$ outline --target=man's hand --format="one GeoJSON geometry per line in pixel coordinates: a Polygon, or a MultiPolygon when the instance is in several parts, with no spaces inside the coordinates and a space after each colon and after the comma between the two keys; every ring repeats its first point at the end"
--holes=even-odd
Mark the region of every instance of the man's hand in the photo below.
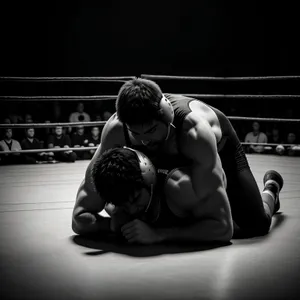
{"type": "Polygon", "coordinates": [[[131,220],[132,222],[132,216],[131,216],[125,212],[122,208],[118,207],[114,207],[113,205],[109,204],[107,204],[105,208],[106,211],[111,217],[110,227],[112,232],[116,233],[120,233],[123,225],[129,223],[131,220]]]}
{"type": "Polygon", "coordinates": [[[127,240],[130,244],[131,243],[150,244],[157,243],[161,241],[160,237],[156,231],[147,224],[140,220],[136,219],[122,226],[121,231],[123,235],[127,240]]]}

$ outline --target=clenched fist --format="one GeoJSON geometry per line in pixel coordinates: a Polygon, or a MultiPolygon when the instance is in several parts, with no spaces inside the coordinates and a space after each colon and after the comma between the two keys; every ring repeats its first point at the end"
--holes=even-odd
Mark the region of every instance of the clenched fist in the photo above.
{"type": "Polygon", "coordinates": [[[124,209],[117,207],[111,208],[113,207],[106,207],[105,209],[107,213],[111,216],[110,228],[112,232],[116,233],[120,233],[121,231],[121,227],[131,221],[132,221],[132,216],[125,212],[124,209]]]}
{"type": "Polygon", "coordinates": [[[161,242],[161,239],[156,230],[152,228],[147,224],[140,220],[136,219],[122,226],[121,231],[123,235],[129,243],[150,244],[161,242]]]}

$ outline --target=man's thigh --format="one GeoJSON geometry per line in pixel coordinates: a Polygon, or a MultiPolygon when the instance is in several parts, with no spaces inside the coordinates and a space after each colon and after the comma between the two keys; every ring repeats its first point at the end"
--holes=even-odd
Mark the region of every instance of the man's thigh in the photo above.
{"type": "Polygon", "coordinates": [[[233,219],[241,229],[249,230],[261,226],[266,223],[270,222],[270,218],[267,215],[264,208],[262,198],[256,182],[254,176],[249,168],[230,175],[228,179],[227,193],[229,200],[231,208],[233,219]]]}

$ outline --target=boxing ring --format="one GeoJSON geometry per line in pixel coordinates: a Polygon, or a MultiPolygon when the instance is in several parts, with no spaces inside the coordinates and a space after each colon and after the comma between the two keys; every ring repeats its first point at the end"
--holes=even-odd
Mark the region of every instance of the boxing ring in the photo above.
{"type": "MultiPolygon", "coordinates": [[[[229,246],[220,247],[189,244],[185,245],[168,244],[145,246],[120,244],[108,239],[103,240],[79,237],[72,232],[71,226],[72,212],[78,188],[84,176],[89,160],[70,163],[31,165],[14,165],[0,166],[0,228],[1,246],[0,251],[1,299],[153,299],[300,299],[300,158],[295,157],[261,154],[247,154],[250,166],[261,191],[263,187],[262,179],[266,170],[274,169],[282,173],[285,183],[280,195],[281,203],[280,212],[273,217],[271,230],[267,236],[248,239],[234,239],[229,246]]],[[[2,128],[46,127],[67,124],[65,123],[47,124],[0,124],[2,128]]],[[[52,101],[51,97],[42,96],[34,97],[19,97],[25,101],[52,101]]],[[[102,125],[106,122],[81,122],[81,126],[102,125]]],[[[5,80],[30,81],[38,78],[1,78],[5,80]]],[[[116,99],[109,96],[93,96],[93,100],[102,99],[116,99]]],[[[56,97],[64,102],[77,97],[72,97],[56,97]]],[[[4,102],[17,97],[1,96],[4,102]]],[[[66,123],[75,128],[78,123],[66,123]]],[[[287,120],[298,124],[300,120],[287,120]]],[[[44,80],[64,80],[61,78],[47,79],[44,80]]],[[[86,97],[78,97],[81,101],[86,97]]],[[[285,120],[273,119],[280,122],[285,120]]],[[[96,149],[92,147],[83,149],[96,149]]]]}

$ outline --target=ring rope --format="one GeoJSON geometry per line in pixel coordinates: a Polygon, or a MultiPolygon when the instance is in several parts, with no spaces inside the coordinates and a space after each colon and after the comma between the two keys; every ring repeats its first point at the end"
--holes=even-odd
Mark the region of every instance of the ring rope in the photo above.
{"type": "Polygon", "coordinates": [[[141,78],[157,80],[193,80],[214,81],[249,81],[276,80],[283,80],[296,79],[300,79],[300,76],[265,76],[243,77],[213,77],[186,76],[164,75],[157,75],[143,74],[142,73],[141,78]]]}
{"type": "MultiPolygon", "coordinates": [[[[74,147],[56,148],[36,149],[25,150],[13,151],[0,151],[0,155],[24,153],[33,153],[52,152],[56,152],[75,151],[82,151],[97,150],[98,146],[95,146],[91,147],[74,147]]],[[[290,144],[286,144],[266,143],[255,143],[241,142],[242,145],[248,145],[263,146],[267,147],[276,146],[280,145],[286,147],[294,146],[298,146],[300,145],[290,144]]]]}
{"type": "Polygon", "coordinates": [[[242,94],[244,95],[239,94],[235,95],[231,94],[183,94],[184,96],[191,97],[199,98],[218,99],[223,99],[221,98],[228,99],[233,99],[231,98],[238,99],[265,99],[269,100],[276,99],[299,99],[300,97],[300,95],[278,95],[280,94],[272,95],[258,95],[242,94]]]}
{"type": "Polygon", "coordinates": [[[276,146],[280,145],[286,147],[292,146],[296,146],[296,144],[282,144],[278,143],[280,144],[276,143],[257,143],[245,142],[241,142],[242,145],[248,145],[263,146],[276,146]]]}
{"type": "MultiPolygon", "coordinates": [[[[58,126],[67,127],[75,127],[82,126],[86,127],[91,126],[103,126],[105,125],[107,121],[92,121],[90,122],[70,122],[48,123],[34,123],[12,124],[0,124],[0,128],[49,128],[58,126]]],[[[228,119],[233,120],[241,120],[256,121],[277,122],[300,122],[300,119],[289,119],[273,118],[251,117],[250,117],[228,116],[228,119]]]]}
{"type": "MultiPolygon", "coordinates": [[[[186,76],[164,75],[159,75],[141,74],[140,77],[142,78],[151,79],[166,80],[170,79],[179,80],[197,80],[220,81],[250,81],[275,80],[279,80],[300,79],[300,76],[264,76],[242,77],[218,77],[196,76],[186,76]]],[[[109,82],[110,81],[125,81],[137,78],[134,76],[124,76],[102,77],[17,77],[1,76],[0,81],[27,81],[48,82],[53,81],[51,82],[60,81],[64,82],[71,81],[105,81],[109,82]]]]}
{"type": "Polygon", "coordinates": [[[114,95],[95,95],[93,96],[0,96],[0,100],[5,101],[21,101],[19,100],[26,101],[54,101],[58,100],[63,101],[93,101],[110,100],[114,100],[118,97],[114,95]]]}
{"type": "Polygon", "coordinates": [[[56,148],[37,149],[22,150],[16,151],[0,151],[0,155],[3,154],[7,154],[28,153],[32,153],[51,152],[59,152],[72,151],[82,151],[95,150],[99,147],[95,146],[92,146],[94,147],[74,147],[56,148]]]}
{"type": "Polygon", "coordinates": [[[300,122],[300,119],[288,119],[276,118],[272,118],[254,117],[248,117],[232,116],[228,116],[228,119],[233,120],[240,120],[257,121],[275,122],[300,122]]]}
{"type": "Polygon", "coordinates": [[[124,82],[137,78],[134,76],[127,76],[107,77],[12,77],[2,76],[1,78],[0,76],[0,81],[24,81],[51,82],[69,82],[76,81],[76,82],[80,81],[85,82],[85,81],[96,82],[124,82]]]}
{"type": "Polygon", "coordinates": [[[0,124],[0,128],[46,128],[44,127],[49,128],[59,126],[65,127],[69,127],[86,126],[84,127],[91,126],[95,126],[99,125],[100,126],[104,126],[106,123],[106,121],[94,121],[90,122],[73,122],[65,123],[67,122],[51,123],[33,123],[13,124],[0,124]]]}
{"type": "MultiPolygon", "coordinates": [[[[116,100],[117,95],[94,95],[90,96],[0,96],[0,101],[58,101],[56,100],[63,101],[91,101],[112,100],[116,100]]],[[[274,100],[278,99],[282,100],[291,99],[300,99],[300,95],[235,95],[229,94],[231,95],[219,94],[186,94],[184,93],[180,94],[176,93],[175,95],[181,95],[189,97],[199,98],[206,99],[257,99],[274,100]]]]}

